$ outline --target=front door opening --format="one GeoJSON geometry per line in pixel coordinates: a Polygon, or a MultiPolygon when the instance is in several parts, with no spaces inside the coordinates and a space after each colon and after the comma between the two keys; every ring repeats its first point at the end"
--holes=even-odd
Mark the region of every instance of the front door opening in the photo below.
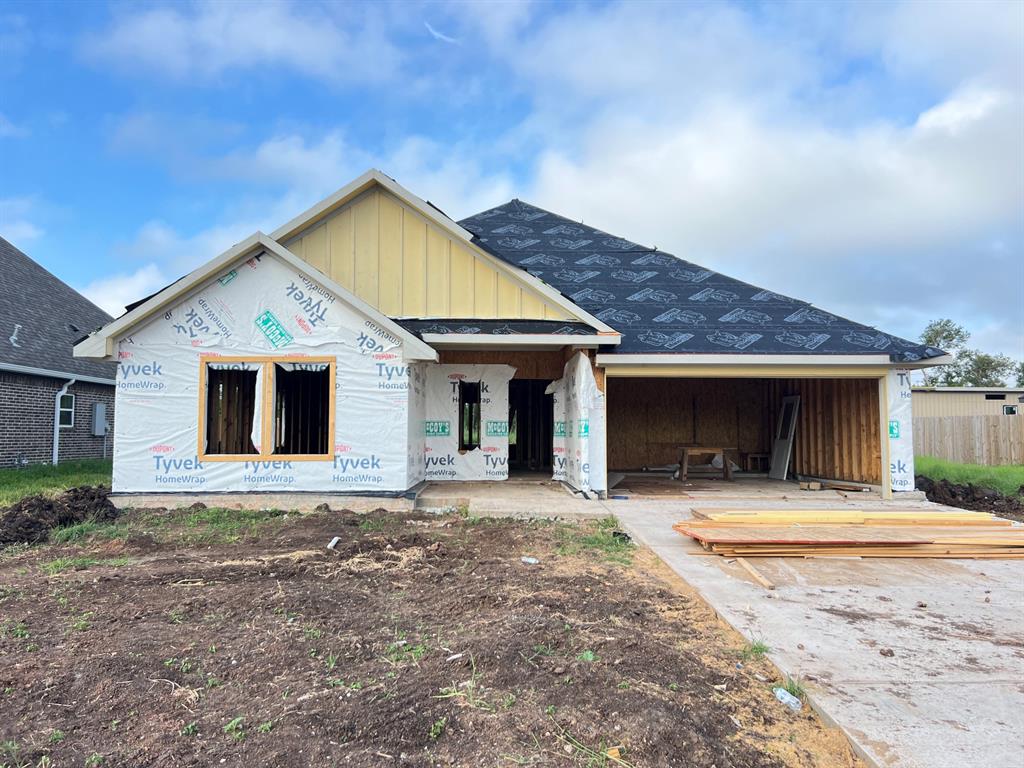
{"type": "Polygon", "coordinates": [[[553,414],[553,397],[544,393],[550,380],[524,379],[513,379],[509,383],[509,471],[528,472],[550,471],[552,466],[553,414]]]}

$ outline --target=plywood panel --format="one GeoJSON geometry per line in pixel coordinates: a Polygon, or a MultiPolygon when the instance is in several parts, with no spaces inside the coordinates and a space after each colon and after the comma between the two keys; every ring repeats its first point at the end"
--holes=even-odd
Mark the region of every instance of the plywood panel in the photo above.
{"type": "Polygon", "coordinates": [[[769,439],[763,414],[768,400],[768,385],[765,380],[743,379],[722,380],[653,378],[649,379],[622,379],[608,378],[608,467],[615,469],[631,469],[675,463],[679,456],[678,445],[684,443],[716,444],[738,448],[741,454],[767,452],[769,439]]]}
{"type": "Polygon", "coordinates": [[[358,297],[379,308],[379,295],[378,291],[379,279],[379,193],[373,193],[353,206],[354,265],[355,269],[354,292],[358,297]]]}
{"type": "Polygon", "coordinates": [[[773,383],[770,406],[773,410],[773,428],[782,396],[799,394],[801,402],[792,470],[800,475],[877,484],[881,484],[881,441],[879,427],[879,408],[877,379],[786,379],[773,383]]]}
{"type": "Polygon", "coordinates": [[[394,198],[387,195],[379,195],[379,301],[377,308],[386,315],[394,317],[402,314],[403,271],[403,209],[394,198]]]}
{"type": "Polygon", "coordinates": [[[403,217],[403,258],[402,315],[408,317],[420,317],[426,315],[427,302],[426,297],[427,288],[426,281],[427,268],[426,263],[426,223],[417,217],[408,215],[403,217]]]}

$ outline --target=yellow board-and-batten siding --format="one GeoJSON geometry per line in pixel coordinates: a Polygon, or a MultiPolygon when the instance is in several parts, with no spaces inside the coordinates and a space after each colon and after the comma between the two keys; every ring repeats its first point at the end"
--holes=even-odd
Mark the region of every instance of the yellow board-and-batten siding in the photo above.
{"type": "Polygon", "coordinates": [[[374,187],[284,244],[296,255],[389,317],[576,320],[564,309],[549,302],[543,294],[522,283],[473,248],[446,233],[387,191],[374,187]]]}
{"type": "Polygon", "coordinates": [[[928,390],[913,389],[912,394],[913,416],[918,417],[940,417],[963,416],[1003,415],[1003,405],[1014,405],[1024,412],[1024,405],[1018,398],[1024,394],[1024,390],[979,390],[975,392],[928,390]],[[987,399],[985,394],[1002,395],[1004,399],[987,399]]]}

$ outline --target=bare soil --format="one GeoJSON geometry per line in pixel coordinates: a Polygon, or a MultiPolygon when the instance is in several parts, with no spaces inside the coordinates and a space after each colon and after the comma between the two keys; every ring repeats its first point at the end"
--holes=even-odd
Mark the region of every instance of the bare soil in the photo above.
{"type": "Polygon", "coordinates": [[[918,475],[915,480],[916,487],[925,493],[927,498],[931,501],[949,506],[971,510],[989,512],[995,515],[1020,522],[1024,522],[1024,485],[1017,496],[1008,496],[995,489],[971,484],[956,484],[944,479],[934,481],[924,475],[918,475]]]}
{"type": "Polygon", "coordinates": [[[0,710],[0,764],[36,766],[45,755],[60,766],[513,766],[605,765],[731,767],[860,766],[845,740],[808,710],[793,714],[771,695],[779,675],[764,658],[742,658],[743,642],[649,552],[630,547],[598,524],[567,525],[385,513],[322,512],[304,516],[192,509],[178,512],[134,511],[78,543],[0,549],[0,710]],[[539,558],[537,566],[522,563],[522,555],[539,558]]]}
{"type": "Polygon", "coordinates": [[[83,486],[70,489],[55,497],[41,495],[29,496],[9,507],[0,509],[0,547],[17,543],[37,543],[46,541],[50,530],[59,527],[70,525],[88,520],[100,521],[111,520],[116,516],[117,510],[107,497],[109,489],[102,486],[83,486]]]}

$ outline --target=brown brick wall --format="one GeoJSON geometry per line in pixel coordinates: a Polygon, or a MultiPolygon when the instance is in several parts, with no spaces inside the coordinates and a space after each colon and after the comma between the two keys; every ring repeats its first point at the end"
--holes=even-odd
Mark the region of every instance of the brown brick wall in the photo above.
{"type": "MultiPolygon", "coordinates": [[[[52,430],[54,415],[54,398],[66,380],[0,371],[0,467],[13,465],[23,460],[33,463],[49,463],[52,458],[52,430]]],[[[91,436],[93,402],[105,402],[107,407],[107,419],[111,427],[106,444],[106,456],[111,456],[114,418],[114,386],[77,382],[67,391],[75,395],[75,427],[60,429],[60,461],[84,458],[98,458],[104,455],[104,438],[91,436]]]]}

